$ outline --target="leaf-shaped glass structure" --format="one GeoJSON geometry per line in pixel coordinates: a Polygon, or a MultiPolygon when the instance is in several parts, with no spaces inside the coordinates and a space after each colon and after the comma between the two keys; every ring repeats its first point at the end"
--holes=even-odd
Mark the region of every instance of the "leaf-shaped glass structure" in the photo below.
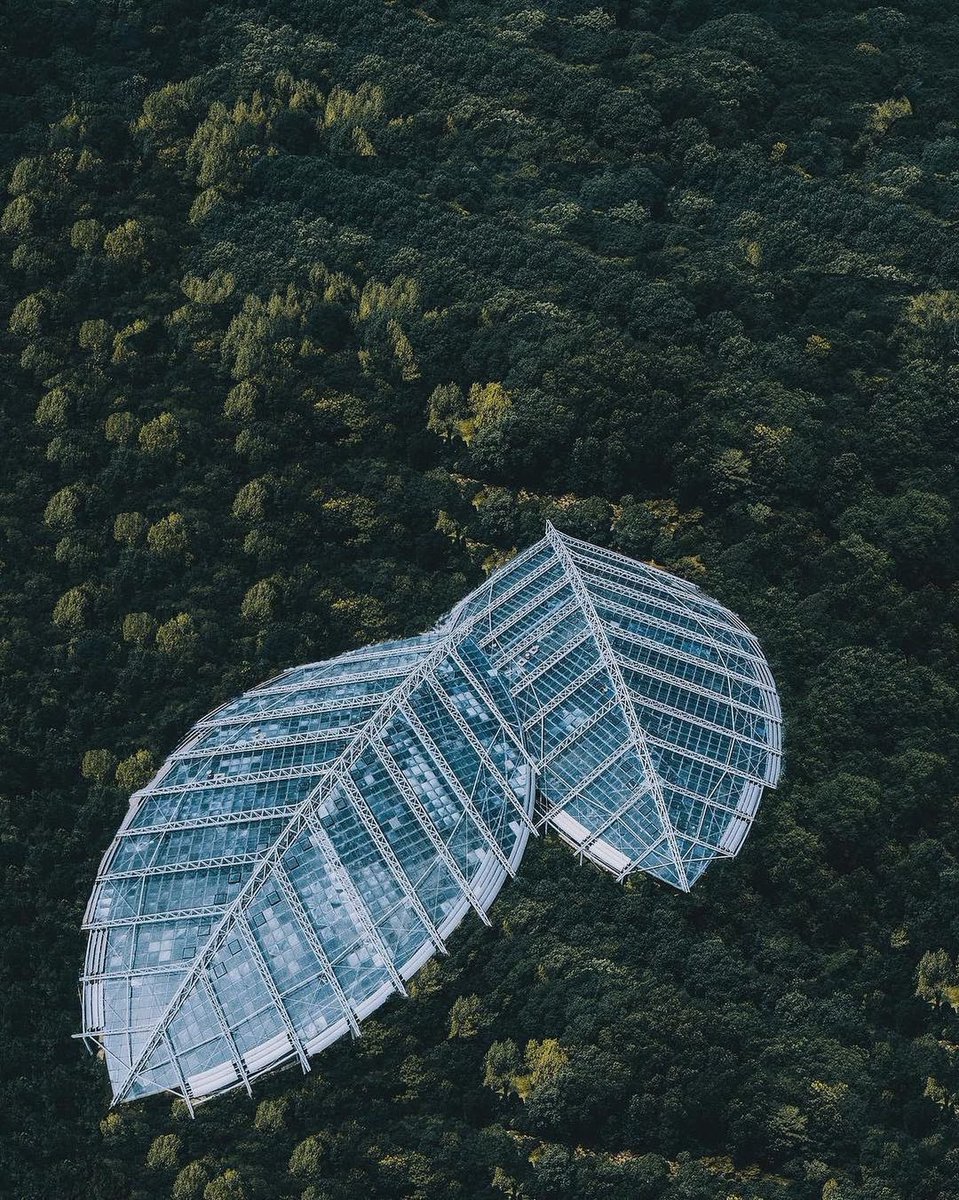
{"type": "Polygon", "coordinates": [[[308,1066],[309,1056],[352,1030],[434,954],[471,908],[483,919],[505,879],[516,870],[533,823],[553,829],[582,855],[619,877],[641,870],[687,892],[712,859],[738,853],[765,787],[777,784],[781,759],[781,716],[774,682],[758,643],[738,618],[691,583],[547,528],[546,537],[497,571],[429,633],[287,671],[199,721],[146,788],[134,795],[126,818],[104,859],[85,915],[90,934],[83,984],[84,1036],[104,1047],[117,1102],[166,1089],[192,1101],[235,1087],[286,1061],[308,1066]]]}
{"type": "Polygon", "coordinates": [[[537,816],[584,855],[621,878],[640,869],[687,891],[713,858],[735,856],[755,815],[763,787],[777,784],[781,762],[781,713],[773,679],[756,639],[736,616],[691,584],[660,570],[562,534],[549,525],[546,537],[499,571],[454,610],[450,624],[477,622],[479,644],[507,679],[537,773],[537,816]]]}
{"type": "Polygon", "coordinates": [[[284,673],[201,720],[148,786],[133,797],[128,815],[105,857],[86,913],[90,936],[83,986],[84,1030],[105,1048],[116,1102],[167,1089],[191,1101],[239,1085],[285,1061],[298,1060],[306,1070],[308,1057],[351,1029],[405,983],[473,907],[481,918],[521,856],[531,826],[532,772],[513,730],[517,723],[508,691],[474,640],[457,632],[386,644],[284,673]]]}

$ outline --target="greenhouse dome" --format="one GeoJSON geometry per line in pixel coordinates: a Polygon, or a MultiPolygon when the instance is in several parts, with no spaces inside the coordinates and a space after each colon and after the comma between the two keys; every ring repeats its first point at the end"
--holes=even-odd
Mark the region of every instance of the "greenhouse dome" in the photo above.
{"type": "Polygon", "coordinates": [[[754,818],[763,788],[777,785],[781,762],[781,712],[773,679],[757,640],[737,617],[692,584],[656,568],[562,534],[549,525],[546,537],[500,570],[452,611],[451,624],[479,622],[478,643],[506,677],[537,776],[537,817],[587,857],[620,878],[642,870],[687,891],[714,858],[736,855],[754,818]]]}
{"type": "Polygon", "coordinates": [[[751,824],[764,786],[775,786],[780,771],[781,720],[773,679],[756,640],[736,617],[689,582],[548,528],[544,538],[496,572],[428,633],[285,671],[199,721],[147,786],[132,796],[129,811],[103,860],[84,918],[90,937],[82,983],[83,1037],[104,1050],[116,1103],[167,1090],[192,1103],[239,1086],[289,1061],[301,1064],[345,1033],[352,1033],[435,953],[471,909],[483,920],[505,880],[516,871],[531,831],[545,826],[617,879],[642,870],[686,892],[713,858],[734,856],[751,824]]]}

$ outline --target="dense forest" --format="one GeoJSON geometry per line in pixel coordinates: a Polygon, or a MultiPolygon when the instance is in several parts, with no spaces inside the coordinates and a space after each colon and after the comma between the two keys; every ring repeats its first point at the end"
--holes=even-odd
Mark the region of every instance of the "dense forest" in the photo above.
{"type": "Polygon", "coordinates": [[[271,0],[250,8],[219,0],[5,0],[0,17],[0,839],[3,891],[0,961],[0,1194],[19,1200],[475,1200],[955,1200],[959,1195],[959,600],[959,12],[928,0],[897,8],[807,0],[271,0]],[[786,770],[738,860],[715,865],[689,897],[640,876],[623,888],[543,837],[492,909],[492,931],[470,919],[412,989],[313,1062],[197,1110],[157,1098],[109,1112],[106,1069],[76,1041],[83,904],[128,797],[203,712],[284,667],[425,627],[496,564],[541,536],[545,518],[562,529],[693,578],[755,629],[778,676],[786,722],[786,770]]]}

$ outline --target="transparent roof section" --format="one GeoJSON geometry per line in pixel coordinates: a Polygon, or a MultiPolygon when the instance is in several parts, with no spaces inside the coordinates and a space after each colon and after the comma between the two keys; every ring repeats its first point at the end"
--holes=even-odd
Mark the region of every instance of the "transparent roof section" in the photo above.
{"type": "Polygon", "coordinates": [[[83,983],[84,1031],[104,1048],[116,1102],[166,1090],[191,1102],[250,1082],[256,1075],[292,1060],[307,1068],[309,1056],[351,1031],[421,967],[472,907],[486,921],[486,910],[519,861],[531,826],[533,772],[512,731],[517,723],[507,689],[474,640],[430,634],[290,670],[200,720],[147,787],[133,797],[126,819],[104,859],[85,917],[90,936],[83,983]]]}
{"type": "Polygon", "coordinates": [[[116,1102],[168,1090],[192,1104],[291,1061],[308,1070],[310,1055],[352,1032],[431,957],[471,909],[483,919],[505,880],[516,870],[532,828],[549,827],[580,854],[621,879],[640,870],[687,892],[714,858],[735,856],[754,818],[763,788],[779,780],[782,722],[774,682],[757,642],[738,618],[686,580],[548,529],[545,537],[495,573],[429,633],[286,671],[200,720],[146,788],[137,794],[102,863],[84,919],[90,934],[82,985],[84,1036],[104,1049],[116,1102]]]}
{"type": "Polygon", "coordinates": [[[537,821],[552,828],[580,853],[620,878],[641,870],[687,891],[714,858],[735,856],[753,820],[764,786],[776,786],[781,766],[781,712],[772,676],[756,639],[736,616],[691,584],[661,570],[559,533],[550,525],[545,538],[496,573],[451,613],[450,624],[478,622],[475,635],[494,665],[506,676],[537,775],[537,821]]]}

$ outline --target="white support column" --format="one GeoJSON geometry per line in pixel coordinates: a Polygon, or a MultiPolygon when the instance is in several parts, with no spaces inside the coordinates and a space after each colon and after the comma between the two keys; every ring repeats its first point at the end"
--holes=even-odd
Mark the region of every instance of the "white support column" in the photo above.
{"type": "MultiPolygon", "coordinates": [[[[620,650],[614,648],[613,652],[622,668],[641,673],[678,690],[688,692],[715,704],[724,706],[770,721],[770,713],[731,696],[728,692],[717,692],[691,680],[680,674],[673,674],[652,666],[646,662],[635,662],[620,650]]],[[[681,664],[688,664],[708,673],[725,675],[717,664],[711,664],[692,655],[683,655],[673,648],[650,639],[646,639],[624,629],[617,628],[614,635],[617,640],[650,649],[681,664]]],[[[746,686],[756,686],[757,690],[762,690],[760,683],[750,684],[739,679],[746,686]]]]}
{"type": "Polygon", "coordinates": [[[355,1014],[337,977],[332,963],[321,942],[301,900],[281,861],[278,861],[273,869],[272,875],[284,896],[300,928],[320,966],[324,978],[333,993],[354,1036],[360,1036],[360,1029],[355,1014]]]}
{"type": "Polygon", "coordinates": [[[194,1108],[188,1086],[184,1076],[175,1050],[168,1032],[164,1032],[164,1040],[171,1062],[181,1086],[182,1090],[182,1097],[192,1118],[195,1114],[194,1108]]]}
{"type": "Polygon", "coordinates": [[[376,745],[377,754],[387,771],[394,785],[403,797],[447,872],[463,893],[484,924],[490,926],[491,922],[451,852],[436,828],[427,810],[405,778],[384,742],[378,741],[376,745]]]}
{"type": "Polygon", "coordinates": [[[367,945],[374,960],[378,957],[387,971],[397,992],[406,997],[407,990],[363,897],[359,893],[333,844],[332,840],[314,813],[310,813],[306,820],[309,831],[318,843],[329,872],[341,890],[354,922],[365,936],[367,945]]]}
{"type": "MultiPolygon", "coordinates": [[[[686,630],[689,638],[713,650],[721,656],[730,655],[753,662],[758,662],[756,653],[718,640],[704,631],[686,630]]],[[[601,603],[604,608],[635,622],[640,620],[645,624],[666,630],[675,634],[678,626],[666,620],[644,612],[641,616],[633,610],[610,599],[603,597],[601,603]]],[[[755,680],[751,680],[756,687],[765,686],[755,680]]]]}
{"type": "Polygon", "coordinates": [[[765,780],[758,775],[727,763],[721,762],[700,753],[667,742],[647,734],[646,739],[648,745],[670,752],[699,763],[715,770],[725,772],[765,787],[765,780]]]}
{"type": "Polygon", "coordinates": [[[403,709],[403,714],[430,758],[432,763],[455,793],[491,851],[505,871],[512,877],[515,873],[499,843],[445,757],[443,753],[422,722],[409,707],[403,709]]]}
{"type": "MultiPolygon", "coordinates": [[[[695,607],[687,607],[681,602],[684,598],[673,590],[663,588],[655,582],[649,584],[651,591],[641,592],[635,585],[640,581],[617,566],[597,563],[595,569],[598,575],[596,582],[608,588],[614,587],[625,596],[643,603],[651,603],[666,611],[696,622],[731,634],[738,639],[748,637],[750,649],[741,648],[741,642],[728,643],[728,648],[742,653],[747,657],[755,653],[753,648],[757,640],[743,627],[732,627],[722,614],[712,611],[695,594],[687,597],[695,607]],[[605,579],[601,572],[606,572],[605,579]]],[[[584,566],[587,571],[593,568],[592,560],[573,559],[580,565],[584,566]]]]}
{"type": "Polygon", "coordinates": [[[427,912],[415,889],[377,821],[365,798],[349,774],[345,773],[340,783],[347,789],[361,820],[411,907],[423,925],[428,938],[441,953],[447,953],[446,948],[437,928],[427,912]]]}
{"type": "Polygon", "coordinates": [[[223,915],[226,905],[202,907],[136,915],[83,923],[80,927],[85,930],[101,929],[105,930],[133,925],[144,925],[152,923],[168,922],[191,919],[208,919],[213,922],[223,915]]]}
{"type": "Polygon", "coordinates": [[[216,1016],[222,1035],[230,1050],[233,1063],[248,1095],[252,1097],[252,1091],[250,1079],[230,1026],[215,990],[215,986],[205,971],[199,978],[216,1016]]]}
{"type": "Polygon", "coordinates": [[[301,692],[321,689],[325,687],[341,687],[358,683],[374,682],[391,679],[399,679],[406,672],[406,667],[398,665],[388,669],[376,671],[336,674],[332,673],[293,684],[257,688],[245,695],[243,699],[254,699],[262,696],[295,694],[301,692]]]}
{"type": "Polygon", "coordinates": [[[256,939],[254,931],[244,910],[239,916],[237,923],[244,935],[244,940],[252,955],[275,1008],[285,1029],[293,1050],[300,1061],[304,1073],[308,1073],[310,1069],[309,1059],[305,1048],[299,1037],[256,939]]]}
{"type": "MultiPolygon", "coordinates": [[[[759,678],[742,674],[729,667],[725,657],[720,661],[709,660],[682,650],[668,642],[646,636],[624,626],[617,625],[611,632],[616,639],[650,650],[661,656],[690,666],[701,672],[718,676],[725,682],[730,681],[752,688],[765,697],[775,695],[774,686],[759,678]]],[[[686,680],[680,676],[665,674],[649,668],[644,664],[630,663],[620,651],[613,650],[620,662],[631,667],[664,677],[667,681],[685,684],[686,680]]],[[[663,630],[667,634],[675,633],[674,628],[665,623],[643,616],[643,625],[663,630]]],[[[728,702],[732,699],[728,693],[716,693],[707,689],[708,695],[728,702]]],[[[766,711],[753,708],[749,710],[767,716],[766,711]]],[[[731,702],[748,707],[744,702],[733,700],[731,702]]],[[[629,619],[636,622],[636,615],[632,613],[629,619]]]]}

